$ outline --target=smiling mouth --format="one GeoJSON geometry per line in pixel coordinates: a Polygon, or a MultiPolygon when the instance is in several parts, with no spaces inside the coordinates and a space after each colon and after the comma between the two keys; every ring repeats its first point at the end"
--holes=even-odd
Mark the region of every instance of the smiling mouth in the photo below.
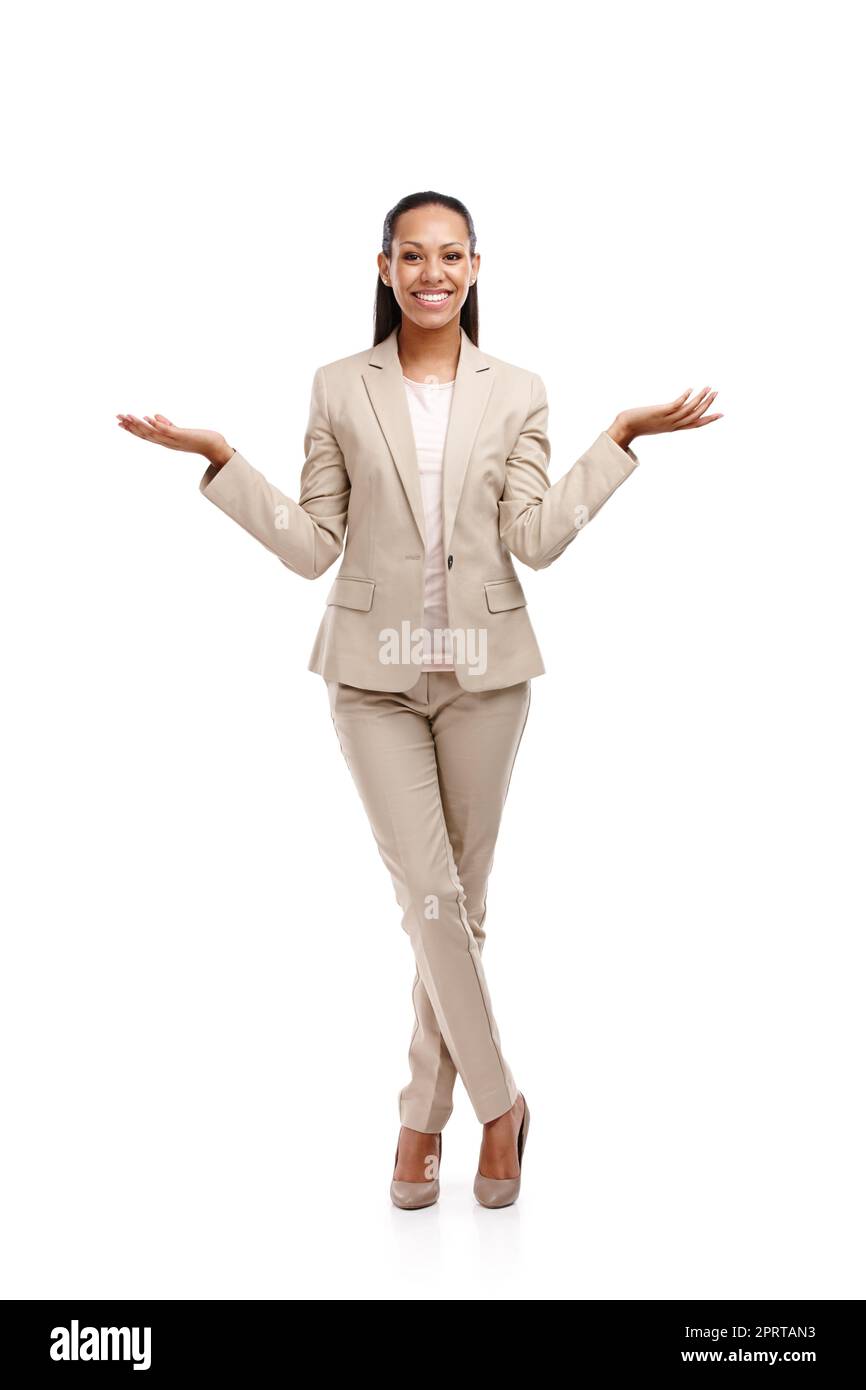
{"type": "Polygon", "coordinates": [[[434,308],[444,304],[453,292],[451,291],[443,291],[439,292],[412,292],[413,297],[415,297],[418,302],[426,307],[434,308]]]}

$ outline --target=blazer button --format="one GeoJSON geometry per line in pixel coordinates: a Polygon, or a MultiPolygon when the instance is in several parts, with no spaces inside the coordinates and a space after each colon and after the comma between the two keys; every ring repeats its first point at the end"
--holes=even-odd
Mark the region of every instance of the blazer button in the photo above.
{"type": "Polygon", "coordinates": [[[449,555],[447,561],[448,569],[451,569],[453,564],[453,555],[449,555]]]}

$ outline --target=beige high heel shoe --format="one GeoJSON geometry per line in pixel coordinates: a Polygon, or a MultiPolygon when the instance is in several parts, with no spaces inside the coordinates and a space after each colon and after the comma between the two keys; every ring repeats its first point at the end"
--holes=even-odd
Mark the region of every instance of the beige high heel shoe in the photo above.
{"type": "MultiPolygon", "coordinates": [[[[399,1208],[409,1210],[422,1208],[434,1204],[440,1196],[439,1179],[439,1166],[441,1162],[442,1146],[442,1135],[439,1131],[438,1158],[435,1178],[418,1182],[392,1179],[390,1189],[391,1200],[399,1208]]],[[[399,1153],[399,1137],[394,1164],[395,1172],[399,1153]]]]}
{"type": "Polygon", "coordinates": [[[524,1095],[524,1112],[517,1138],[517,1149],[519,1172],[517,1178],[497,1179],[486,1177],[477,1171],[474,1184],[474,1194],[477,1200],[482,1206],[490,1208],[501,1208],[512,1204],[516,1201],[520,1191],[523,1153],[528,1132],[530,1115],[524,1095]]]}

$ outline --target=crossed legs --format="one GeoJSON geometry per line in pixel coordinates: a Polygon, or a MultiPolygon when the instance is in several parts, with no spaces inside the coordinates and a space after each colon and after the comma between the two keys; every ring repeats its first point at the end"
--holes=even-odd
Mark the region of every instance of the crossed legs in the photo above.
{"type": "Polygon", "coordinates": [[[400,1121],[407,1128],[427,1133],[440,1132],[452,1112],[454,1080],[459,1073],[482,1125],[510,1110],[519,1094],[502,1049],[481,959],[485,937],[486,893],[503,807],[529,708],[530,682],[480,693],[463,690],[452,673],[422,674],[412,691],[393,694],[328,682],[331,713],[344,756],[363,802],[382,858],[390,872],[417,963],[412,995],[416,1020],[409,1049],[410,1080],[399,1096],[400,1121]]]}

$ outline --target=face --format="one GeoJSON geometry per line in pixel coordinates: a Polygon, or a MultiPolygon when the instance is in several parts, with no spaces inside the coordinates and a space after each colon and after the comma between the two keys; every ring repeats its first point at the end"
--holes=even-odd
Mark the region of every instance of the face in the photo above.
{"type": "Polygon", "coordinates": [[[378,258],[380,277],[392,287],[403,315],[419,326],[440,328],[459,315],[471,284],[477,278],[481,255],[470,256],[468,228],[460,213],[438,206],[427,206],[401,213],[395,224],[390,262],[382,252],[378,258]]]}

